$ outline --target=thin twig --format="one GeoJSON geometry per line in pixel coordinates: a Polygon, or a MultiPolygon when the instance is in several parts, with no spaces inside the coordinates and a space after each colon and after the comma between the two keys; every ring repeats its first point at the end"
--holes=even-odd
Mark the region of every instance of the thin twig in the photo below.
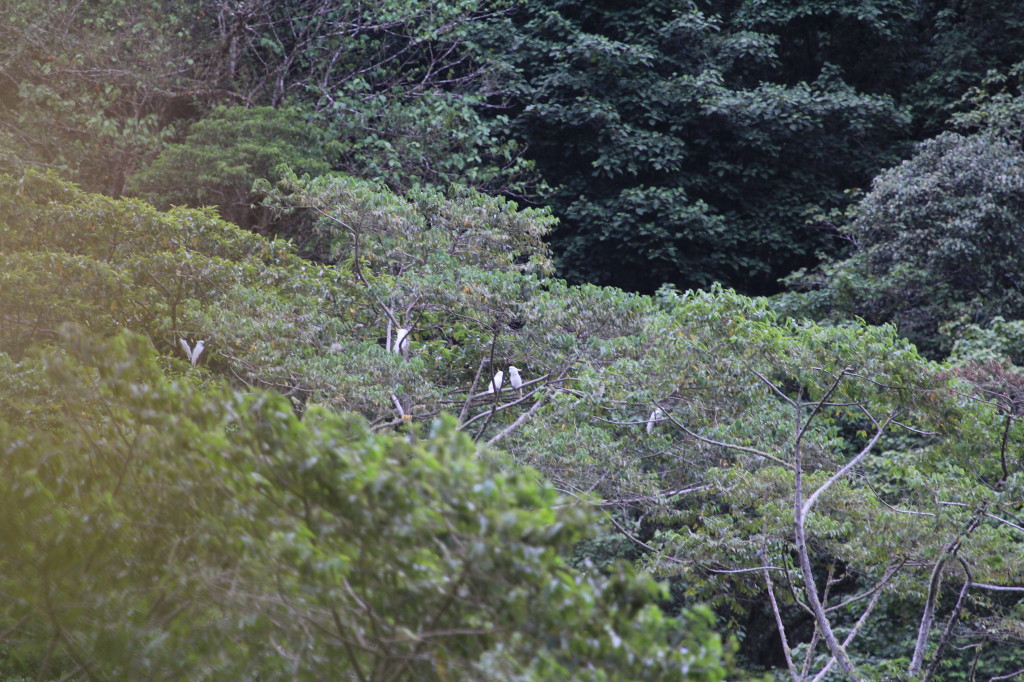
{"type": "MultiPolygon", "coordinates": [[[[781,642],[787,667],[794,681],[799,682],[800,677],[793,661],[791,649],[789,645],[785,626],[782,620],[781,613],[775,595],[772,578],[766,567],[763,570],[764,578],[768,593],[778,632],[781,642]]],[[[762,546],[761,556],[763,564],[767,564],[767,555],[766,551],[762,546]]]]}
{"type": "Polygon", "coordinates": [[[936,672],[950,638],[954,626],[963,608],[972,583],[972,574],[967,563],[963,558],[958,556],[958,560],[965,572],[965,580],[960,592],[933,654],[932,659],[921,681],[928,682],[936,672]]]}
{"type": "Polygon", "coordinates": [[[703,442],[713,445],[756,455],[773,461],[789,469],[792,469],[792,465],[779,458],[772,455],[753,448],[717,441],[700,435],[690,430],[666,411],[665,416],[683,431],[692,437],[703,442]]]}
{"type": "Polygon", "coordinates": [[[796,405],[795,401],[794,401],[783,393],[774,383],[769,380],[762,374],[756,370],[752,369],[750,371],[754,373],[764,383],[787,402],[791,405],[796,405]]]}
{"type": "Polygon", "coordinates": [[[988,590],[997,591],[1020,592],[1024,592],[1024,587],[1018,586],[1002,586],[984,583],[972,582],[970,586],[988,590]]]}
{"type": "Polygon", "coordinates": [[[816,402],[810,413],[800,427],[795,439],[794,446],[798,445],[810,426],[814,418],[822,408],[829,398],[839,386],[843,379],[851,370],[845,367],[838,375],[834,377],[834,381],[824,394],[820,400],[816,402]]]}
{"type": "Polygon", "coordinates": [[[684,565],[688,563],[670,556],[646,543],[633,535],[622,526],[609,514],[607,518],[623,535],[639,546],[672,562],[684,565]]]}
{"type": "Polygon", "coordinates": [[[484,366],[487,362],[487,358],[481,358],[480,362],[472,383],[470,389],[469,393],[459,415],[458,421],[459,425],[464,423],[472,400],[474,392],[478,382],[484,366]]]}

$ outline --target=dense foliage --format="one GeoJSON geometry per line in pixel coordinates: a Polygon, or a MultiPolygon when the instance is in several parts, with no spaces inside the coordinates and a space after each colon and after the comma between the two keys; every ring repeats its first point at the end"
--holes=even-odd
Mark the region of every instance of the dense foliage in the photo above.
{"type": "MultiPolygon", "coordinates": [[[[295,255],[285,243],[248,234],[201,211],[159,212],[141,203],[86,194],[48,177],[5,179],[0,215],[5,299],[22,301],[5,309],[1,346],[10,357],[8,403],[10,485],[35,485],[40,507],[23,506],[19,517],[59,548],[68,536],[99,547],[55,555],[54,562],[98,588],[69,587],[47,603],[22,573],[8,571],[9,592],[30,591],[7,617],[17,660],[133,676],[146,665],[167,675],[180,666],[237,676],[293,668],[313,677],[360,669],[395,675],[552,679],[593,673],[623,679],[721,674],[725,651],[694,604],[710,600],[732,624],[778,625],[793,671],[833,668],[852,676],[939,671],[958,646],[982,644],[975,667],[1002,671],[1017,625],[1014,602],[988,598],[987,591],[1020,585],[1019,461],[1008,454],[1020,441],[1013,403],[982,400],[1007,381],[980,368],[954,376],[922,360],[890,327],[829,327],[779,321],[767,303],[724,292],[646,297],[544,278],[549,262],[541,240],[551,217],[478,194],[416,191],[404,197],[343,176],[297,177],[260,189],[287,216],[308,212],[308,248],[320,254],[318,266],[295,255]],[[470,442],[503,446],[511,473],[479,473],[527,485],[532,466],[574,503],[537,491],[512,495],[524,511],[513,531],[498,500],[458,503],[458,495],[484,492],[458,458],[482,457],[470,442]],[[559,563],[519,568],[507,539],[549,529],[550,552],[521,559],[555,561],[595,526],[594,507],[612,510],[611,526],[632,550],[597,536],[579,548],[605,568],[575,574],[559,563]],[[671,582],[673,620],[653,607],[667,595],[610,560],[624,553],[671,582]],[[580,606],[529,591],[554,588],[550,573],[564,576],[565,588],[609,595],[574,617],[580,606]],[[551,603],[551,623],[567,633],[553,650],[540,614],[484,594],[551,603]],[[146,590],[101,579],[144,559],[156,576],[146,590]],[[453,415],[426,449],[442,459],[412,466],[423,431],[442,410],[453,415]],[[497,515],[461,530],[439,527],[448,508],[497,515]],[[125,327],[144,332],[164,354],[162,370],[145,340],[94,341],[125,327]],[[902,647],[881,656],[869,645],[880,627],[902,633],[902,647]],[[130,525],[165,516],[172,535],[149,540],[130,525]],[[523,385],[485,388],[495,370],[518,366],[523,385]],[[370,453],[394,451],[406,473],[371,464],[370,453]],[[178,338],[206,346],[194,366],[182,361],[178,338]],[[105,542],[108,518],[123,515],[124,543],[105,542]],[[649,607],[623,611],[611,595],[631,595],[649,607]],[[477,612],[448,611],[445,588],[477,612]],[[225,380],[240,389],[272,388],[285,398],[227,390],[225,380]],[[358,485],[373,496],[362,503],[337,485],[358,485]],[[78,489],[58,518],[46,506],[78,489]],[[442,601],[401,595],[421,584],[442,601]],[[278,642],[276,649],[251,652],[253,638],[278,642]],[[391,427],[407,435],[391,440],[368,433],[391,427]],[[131,496],[137,506],[92,512],[131,496]],[[387,612],[395,635],[372,624],[387,612]],[[53,470],[29,467],[45,451],[53,470]],[[408,623],[395,621],[398,603],[408,604],[408,623]],[[147,651],[138,661],[107,652],[147,651]],[[152,487],[167,484],[167,510],[152,487]],[[432,570],[420,552],[440,550],[432,570]],[[131,599],[163,604],[142,610],[131,599]]],[[[746,660],[769,664],[773,645],[750,632],[746,660]]]]}
{"type": "MultiPolygon", "coordinates": [[[[55,0],[9,0],[0,43],[0,169],[55,167],[87,188],[120,196],[132,175],[146,167],[168,143],[184,141],[187,150],[222,125],[210,122],[182,141],[187,125],[221,105],[292,109],[280,117],[279,124],[301,119],[316,129],[310,136],[334,142],[318,161],[402,188],[424,183],[444,184],[456,180],[479,187],[517,191],[526,189],[528,165],[519,158],[518,146],[479,114],[502,89],[485,71],[486,55],[470,37],[502,9],[476,0],[440,3],[430,0],[354,3],[347,0],[317,1],[149,0],[145,2],[84,3],[55,0]]],[[[225,173],[214,173],[209,190],[198,186],[189,201],[208,202],[227,178],[225,173]]],[[[147,178],[165,177],[179,149],[162,158],[147,178]]],[[[254,148],[275,145],[264,133],[247,141],[254,148]]],[[[249,173],[260,173],[259,165],[248,167],[249,173]]],[[[248,185],[231,188],[244,194],[248,185]]]]}
{"type": "Polygon", "coordinates": [[[131,178],[131,190],[137,195],[158,206],[185,205],[195,206],[218,205],[222,217],[241,226],[267,232],[270,217],[268,213],[255,211],[252,206],[260,199],[252,190],[255,180],[276,177],[277,168],[283,164],[299,172],[318,174],[332,170],[328,160],[336,146],[318,129],[310,126],[297,109],[274,109],[270,107],[232,107],[218,109],[191,126],[183,142],[168,145],[148,167],[131,178]]]}
{"type": "Polygon", "coordinates": [[[250,151],[230,150],[231,166],[196,182],[176,159],[201,160],[203,140],[239,115],[203,121],[219,105],[281,109],[280,123],[302,121],[323,152],[302,159],[399,188],[454,182],[551,204],[562,223],[552,242],[562,276],[651,292],[664,281],[687,287],[719,281],[753,293],[777,291],[777,279],[836,251],[839,243],[814,226],[814,217],[849,204],[844,189],[866,186],[873,175],[909,152],[909,143],[943,131],[965,93],[994,69],[1005,72],[1020,58],[1024,29],[1012,0],[981,3],[808,0],[792,2],[662,0],[641,5],[537,0],[511,2],[391,0],[387,2],[176,0],[93,4],[11,0],[0,43],[0,167],[12,170],[41,166],[57,168],[87,188],[119,196],[141,170],[135,189],[165,200],[171,194],[194,205],[216,201],[239,224],[263,224],[235,200],[249,191],[242,177],[264,174],[260,161],[280,156],[267,125],[247,141],[250,151]]]}
{"type": "Polygon", "coordinates": [[[949,132],[923,144],[915,157],[877,177],[869,194],[853,209],[851,219],[844,231],[856,248],[851,257],[816,273],[793,280],[809,288],[822,281],[826,284],[812,295],[817,308],[834,316],[857,314],[872,322],[895,321],[904,334],[931,352],[948,352],[950,341],[942,326],[954,323],[987,323],[997,316],[1024,318],[1024,265],[1018,247],[1024,237],[1024,155],[1016,146],[982,133],[968,138],[949,132]]]}
{"type": "Polygon", "coordinates": [[[894,158],[894,146],[910,122],[890,98],[859,93],[844,82],[838,70],[826,68],[806,81],[792,83],[779,68],[775,35],[732,29],[691,3],[668,0],[641,4],[529,2],[515,15],[506,48],[517,79],[520,108],[512,130],[525,141],[544,178],[559,189],[548,199],[563,222],[553,239],[562,273],[573,279],[651,291],[663,282],[696,287],[719,281],[757,291],[771,289],[777,277],[811,261],[828,236],[805,225],[810,213],[842,205],[846,188],[865,182],[894,158]]]}
{"type": "Polygon", "coordinates": [[[2,412],[4,509],[2,591],[9,596],[1,613],[9,658],[35,655],[43,667],[32,674],[85,674],[92,678],[370,679],[609,679],[722,679],[722,645],[707,633],[707,614],[697,611],[683,624],[658,612],[659,586],[622,566],[604,579],[570,571],[561,557],[595,520],[584,509],[559,505],[555,491],[526,469],[503,473],[449,423],[437,421],[424,441],[372,434],[364,421],[318,410],[298,419],[280,395],[234,393],[217,381],[192,381],[166,362],[163,370],[147,339],[126,334],[98,344],[76,328],[66,328],[68,352],[48,351],[4,367],[5,392],[27,385],[46,410],[17,413],[6,400],[2,412]]]}
{"type": "Polygon", "coordinates": [[[42,166],[55,169],[91,189],[117,196],[124,192],[127,177],[144,165],[175,132],[168,124],[195,106],[215,96],[209,75],[203,68],[204,57],[214,48],[193,28],[202,16],[198,4],[158,0],[88,3],[59,0],[4,0],[4,20],[0,29],[0,170],[42,166]]]}
{"type": "Polygon", "coordinates": [[[1024,270],[1019,254],[1021,215],[1024,204],[1023,100],[1016,85],[1021,73],[1018,66],[1007,76],[992,76],[965,96],[965,110],[954,117],[960,132],[946,132],[921,144],[912,158],[876,177],[868,194],[839,218],[839,231],[853,247],[847,257],[828,260],[818,269],[793,273],[788,283],[803,294],[781,297],[781,307],[791,313],[838,320],[855,314],[875,323],[892,322],[924,351],[937,358],[945,357],[960,339],[976,338],[983,327],[1024,317],[1024,299],[1021,292],[1024,270]]]}
{"type": "Polygon", "coordinates": [[[0,679],[717,680],[1008,680],[1023,671],[1024,499],[1021,262],[1024,114],[1019,60],[1024,34],[1014,3],[880,0],[583,2],[166,0],[102,3],[10,0],[0,34],[0,475],[0,679]],[[770,292],[777,278],[799,267],[785,295],[750,299],[720,284],[770,292]]]}
{"type": "MultiPolygon", "coordinates": [[[[352,673],[361,679],[430,678],[522,679],[721,679],[726,650],[708,630],[708,615],[697,610],[680,623],[656,609],[663,588],[619,565],[604,577],[568,570],[562,558],[597,520],[585,507],[565,505],[526,468],[504,473],[449,422],[436,422],[427,439],[373,436],[364,420],[335,417],[322,406],[293,411],[309,392],[336,406],[362,406],[368,416],[392,408],[374,395],[403,380],[433,392],[409,365],[360,334],[338,273],[308,268],[279,242],[268,242],[197,211],[157,212],[142,204],[86,195],[50,179],[28,176],[20,184],[7,179],[0,219],[3,245],[5,301],[17,290],[22,302],[3,309],[5,482],[4,593],[17,596],[2,615],[10,657],[51,670],[105,677],[279,677],[298,671],[305,680],[352,673]],[[177,357],[177,336],[203,340],[208,349],[194,365],[156,357],[147,339],[130,335],[99,342],[120,327],[139,328],[177,357]],[[228,390],[217,373],[252,386],[277,386],[293,398],[228,390]]],[[[451,235],[438,224],[426,236],[451,235]]]]}

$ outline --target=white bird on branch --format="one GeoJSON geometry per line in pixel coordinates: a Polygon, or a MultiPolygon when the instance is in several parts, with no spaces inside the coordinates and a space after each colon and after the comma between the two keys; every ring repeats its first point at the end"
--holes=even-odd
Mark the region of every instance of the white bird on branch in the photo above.
{"type": "Polygon", "coordinates": [[[179,344],[180,346],[189,360],[192,366],[196,366],[197,363],[205,347],[205,340],[198,340],[193,350],[184,338],[179,338],[179,344]]]}
{"type": "Polygon", "coordinates": [[[508,370],[511,386],[515,389],[521,388],[523,382],[521,376],[517,367],[513,366],[509,366],[508,370]]]}
{"type": "Polygon", "coordinates": [[[408,355],[410,330],[403,328],[398,328],[395,335],[395,342],[392,348],[393,352],[404,357],[408,355]]]}
{"type": "Polygon", "coordinates": [[[499,370],[492,379],[488,388],[485,392],[487,394],[491,394],[497,391],[500,392],[504,378],[504,372],[499,370]]]}
{"type": "Polygon", "coordinates": [[[646,425],[646,433],[651,434],[656,423],[662,419],[665,415],[664,411],[659,407],[653,410],[648,419],[646,425]]]}

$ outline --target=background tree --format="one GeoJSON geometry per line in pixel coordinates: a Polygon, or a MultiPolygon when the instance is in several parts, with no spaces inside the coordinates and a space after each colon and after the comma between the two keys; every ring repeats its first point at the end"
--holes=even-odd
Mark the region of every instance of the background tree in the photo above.
{"type": "MultiPolygon", "coordinates": [[[[503,10],[501,6],[485,7],[478,0],[450,3],[405,0],[369,5],[350,2],[236,2],[224,0],[153,0],[143,3],[91,4],[55,1],[10,3],[0,38],[0,170],[18,171],[31,167],[52,168],[89,189],[120,197],[130,176],[142,169],[170,142],[182,142],[186,125],[209,115],[218,105],[301,109],[304,121],[337,145],[325,158],[335,167],[404,189],[425,182],[444,186],[455,180],[492,190],[529,191],[529,167],[520,159],[517,145],[479,116],[478,109],[500,105],[504,86],[487,73],[488,56],[471,41],[475,31],[503,10]]],[[[267,148],[275,144],[265,126],[251,143],[267,148]]],[[[213,185],[199,193],[217,194],[224,177],[211,179],[213,185]]],[[[167,168],[152,171],[167,177],[167,168]]]]}
{"type": "Polygon", "coordinates": [[[239,106],[217,109],[191,125],[183,142],[169,144],[152,163],[131,178],[130,191],[155,205],[166,208],[172,205],[217,206],[222,217],[242,227],[268,232],[270,215],[255,208],[262,197],[252,191],[255,180],[268,178],[276,179],[276,168],[283,164],[301,173],[321,174],[330,171],[337,156],[337,146],[298,109],[262,107],[245,108],[239,106]]]}
{"type": "Polygon", "coordinates": [[[768,3],[751,0],[727,2],[713,1],[700,3],[706,11],[720,14],[730,30],[746,30],[776,36],[777,61],[770,72],[760,71],[761,77],[813,81],[823,69],[837,69],[845,82],[860,93],[889,95],[912,115],[911,138],[919,141],[949,129],[949,115],[958,110],[961,97],[991,70],[1004,71],[1018,61],[1024,33],[1015,3],[1002,0],[977,4],[943,0],[907,2],[900,0],[859,1],[805,0],[800,2],[768,3]]]}
{"type": "Polygon", "coordinates": [[[11,0],[4,3],[5,16],[0,37],[0,170],[18,170],[30,167],[53,168],[91,190],[119,196],[124,192],[127,177],[151,158],[174,132],[173,121],[210,101],[229,94],[211,83],[207,71],[212,46],[202,40],[202,32],[194,29],[204,20],[200,8],[193,3],[165,1],[87,3],[59,0],[27,1],[11,0]]]}
{"type": "Polygon", "coordinates": [[[793,283],[806,288],[822,284],[809,298],[819,310],[833,316],[859,315],[874,323],[894,321],[902,333],[930,353],[940,357],[949,351],[953,340],[943,332],[943,325],[953,322],[986,324],[997,316],[1016,319],[1024,315],[1024,301],[1020,286],[1024,279],[1024,265],[1017,256],[1024,197],[1024,158],[1019,149],[987,133],[966,137],[949,132],[923,144],[915,157],[879,176],[870,191],[853,211],[844,233],[856,247],[852,255],[815,274],[794,278],[793,283]]]}
{"type": "Polygon", "coordinates": [[[843,189],[866,182],[877,169],[892,161],[909,120],[888,97],[862,94],[847,85],[839,71],[826,65],[799,83],[779,68],[778,37],[730,27],[688,2],[654,2],[635,7],[539,1],[525,3],[498,34],[506,39],[501,48],[517,81],[518,109],[511,130],[525,142],[543,177],[559,188],[548,199],[562,223],[551,239],[561,273],[571,279],[651,291],[663,282],[703,287],[717,280],[752,291],[771,291],[777,277],[812,261],[828,236],[806,227],[807,212],[843,205],[843,189]]]}
{"type": "Polygon", "coordinates": [[[340,155],[333,160],[334,168],[402,190],[424,182],[444,186],[456,180],[475,187],[518,192],[524,191],[528,166],[519,158],[517,145],[479,115],[479,109],[500,105],[506,86],[489,72],[490,58],[472,37],[509,6],[504,2],[401,0],[370,4],[339,0],[320,2],[309,0],[234,2],[223,0],[202,0],[197,3],[206,19],[203,36],[220,50],[216,58],[218,82],[231,89],[245,105],[296,106],[317,116],[309,121],[339,145],[340,155]]]}

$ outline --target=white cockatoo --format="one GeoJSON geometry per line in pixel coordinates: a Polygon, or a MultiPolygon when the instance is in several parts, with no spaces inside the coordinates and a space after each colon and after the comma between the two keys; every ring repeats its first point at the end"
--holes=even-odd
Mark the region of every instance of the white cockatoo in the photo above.
{"type": "Polygon", "coordinates": [[[521,388],[523,382],[521,376],[517,367],[513,366],[509,366],[508,370],[510,381],[511,386],[515,389],[521,388]]]}
{"type": "Polygon", "coordinates": [[[205,340],[199,340],[193,349],[184,338],[179,338],[179,344],[189,360],[192,366],[196,366],[197,363],[205,347],[205,340]]]}
{"type": "Polygon", "coordinates": [[[499,370],[494,376],[491,381],[485,393],[490,394],[501,390],[504,378],[504,372],[499,370]]]}
{"type": "Polygon", "coordinates": [[[392,348],[393,352],[400,355],[405,356],[408,354],[409,346],[409,338],[410,330],[403,328],[398,328],[395,335],[395,342],[392,348]]]}
{"type": "Polygon", "coordinates": [[[664,417],[664,411],[659,407],[653,410],[648,419],[646,425],[646,433],[649,434],[653,431],[655,424],[664,417]]]}

